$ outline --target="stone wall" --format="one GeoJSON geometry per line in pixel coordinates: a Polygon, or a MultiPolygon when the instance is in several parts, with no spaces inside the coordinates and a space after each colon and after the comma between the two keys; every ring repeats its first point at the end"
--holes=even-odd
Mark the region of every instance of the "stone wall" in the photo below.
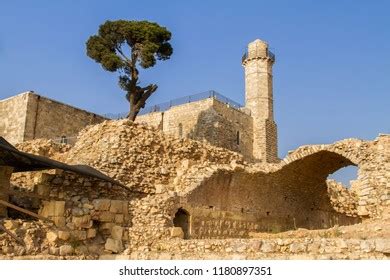
{"type": "Polygon", "coordinates": [[[137,117],[136,122],[147,124],[160,129],[165,133],[181,138],[184,137],[201,141],[207,140],[210,144],[225,148],[243,154],[246,160],[252,160],[253,146],[253,129],[252,118],[242,111],[234,108],[214,98],[208,98],[206,99],[173,107],[164,112],[157,112],[139,116],[137,117]]]}
{"type": "Polygon", "coordinates": [[[237,236],[246,236],[251,231],[264,231],[277,232],[301,227],[311,229],[329,228],[335,225],[352,224],[368,218],[385,217],[389,214],[389,157],[389,146],[390,136],[381,135],[373,141],[365,141],[354,139],[348,139],[328,145],[303,146],[292,152],[279,164],[257,165],[248,166],[237,164],[202,167],[196,166],[180,172],[186,175],[176,182],[175,189],[180,197],[176,209],[183,208],[188,211],[191,218],[191,233],[198,238],[228,237],[230,230],[237,236]],[[358,177],[349,190],[337,183],[327,180],[328,175],[348,165],[357,165],[359,169],[358,177]]]}
{"type": "MultiPolygon", "coordinates": [[[[33,249],[39,248],[40,252],[45,252],[49,254],[58,256],[69,255],[99,255],[105,252],[121,253],[128,245],[128,229],[131,225],[132,215],[129,209],[129,204],[133,199],[137,199],[139,195],[106,182],[77,175],[73,173],[56,170],[51,171],[35,172],[30,180],[23,182],[31,186],[15,188],[12,191],[27,192],[26,196],[31,193],[34,200],[14,199],[13,203],[36,212],[34,205],[38,205],[38,214],[53,221],[54,225],[42,230],[46,235],[46,239],[38,239],[33,246],[22,254],[31,254],[33,249]]],[[[9,248],[5,251],[15,251],[15,248],[9,248]]],[[[14,178],[23,181],[19,176],[14,178]]]]}
{"type": "Polygon", "coordinates": [[[25,130],[26,122],[26,110],[29,97],[29,93],[24,93],[13,97],[2,100],[0,100],[0,136],[4,137],[6,140],[12,144],[15,144],[24,141],[25,130]]]}
{"type": "Polygon", "coordinates": [[[33,94],[29,94],[29,99],[27,109],[27,116],[25,136],[24,140],[28,140],[40,138],[44,138],[48,139],[59,138],[63,136],[70,137],[75,137],[81,129],[85,128],[86,126],[99,123],[105,120],[105,118],[89,112],[38,95],[33,94]]]}
{"type": "MultiPolygon", "coordinates": [[[[58,139],[63,136],[75,138],[80,130],[89,125],[99,123],[105,120],[105,118],[95,114],[41,96],[31,92],[27,92],[10,98],[0,101],[0,135],[12,144],[14,144],[29,140],[41,138],[52,139],[58,139]]],[[[71,138],[69,141],[75,140],[71,138]]]]}
{"type": "MultiPolygon", "coordinates": [[[[175,239],[167,241],[161,241],[157,243],[154,250],[141,250],[132,252],[129,256],[121,256],[121,259],[153,259],[166,260],[177,259],[194,260],[206,259],[210,260],[249,259],[280,259],[311,260],[315,259],[322,260],[341,259],[352,260],[367,259],[388,260],[390,255],[390,241],[385,238],[373,238],[365,240],[357,239],[348,239],[333,237],[323,237],[300,239],[290,237],[281,239],[265,240],[254,239],[252,240],[235,239],[213,240],[185,240],[175,239]]],[[[103,259],[108,256],[103,256],[103,259]]]]}

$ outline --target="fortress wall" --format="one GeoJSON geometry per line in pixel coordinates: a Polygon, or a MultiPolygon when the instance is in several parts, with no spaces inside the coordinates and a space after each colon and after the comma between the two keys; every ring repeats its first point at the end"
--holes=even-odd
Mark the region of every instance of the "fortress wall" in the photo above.
{"type": "Polygon", "coordinates": [[[6,140],[12,144],[15,144],[24,141],[24,137],[26,118],[26,111],[29,94],[25,93],[6,99],[0,101],[0,136],[4,137],[6,140]]]}
{"type": "Polygon", "coordinates": [[[71,137],[76,136],[80,130],[89,125],[99,123],[105,120],[105,118],[101,116],[52,100],[35,94],[29,94],[29,100],[27,106],[27,118],[25,134],[25,140],[28,140],[40,138],[47,138],[51,139],[56,138],[61,138],[62,136],[71,137]]]}

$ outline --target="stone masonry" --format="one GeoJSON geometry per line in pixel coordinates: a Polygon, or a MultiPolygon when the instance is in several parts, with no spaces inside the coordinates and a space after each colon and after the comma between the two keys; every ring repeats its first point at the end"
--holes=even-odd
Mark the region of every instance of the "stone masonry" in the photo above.
{"type": "MultiPolygon", "coordinates": [[[[213,97],[208,98],[175,106],[163,112],[155,112],[138,116],[136,121],[140,123],[146,123],[159,129],[168,134],[181,138],[188,138],[201,141],[206,141],[213,145],[241,153],[249,161],[277,162],[277,128],[273,116],[273,101],[272,66],[275,61],[274,55],[269,52],[267,43],[256,40],[248,45],[248,51],[242,62],[245,69],[245,106],[241,108],[236,108],[213,97]]],[[[51,139],[56,138],[72,138],[66,141],[73,144],[76,136],[80,130],[88,125],[102,122],[105,118],[89,112],[52,100],[30,92],[26,92],[11,98],[0,101],[0,135],[12,144],[19,143],[28,140],[43,138],[51,139]]]]}
{"type": "Polygon", "coordinates": [[[7,99],[0,100],[0,136],[4,137],[9,143],[14,144],[29,140],[41,138],[53,139],[65,137],[67,138],[76,136],[81,129],[88,125],[101,122],[106,119],[97,115],[62,103],[39,95],[32,92],[26,92],[7,99]]]}
{"type": "Polygon", "coordinates": [[[277,147],[277,127],[273,115],[273,100],[272,67],[276,57],[268,51],[268,44],[258,39],[248,45],[248,52],[244,55],[242,63],[245,69],[245,107],[238,109],[232,107],[211,97],[207,99],[172,107],[164,112],[156,112],[139,116],[136,122],[143,122],[158,128],[166,133],[180,137],[188,137],[195,140],[206,140],[211,144],[241,153],[248,161],[278,162],[277,147]]]}
{"type": "Polygon", "coordinates": [[[301,146],[279,161],[277,154],[277,133],[273,113],[272,68],[275,58],[264,41],[257,40],[249,44],[248,52],[243,58],[246,86],[246,103],[244,108],[235,108],[213,97],[173,107],[163,112],[156,112],[141,116],[134,122],[127,120],[108,120],[28,92],[0,102],[0,133],[12,143],[23,142],[15,145],[19,150],[55,159],[70,164],[91,166],[124,185],[120,186],[57,169],[14,173],[8,166],[0,166],[0,198],[42,216],[39,220],[10,208],[0,207],[1,223],[7,231],[0,231],[0,259],[240,259],[390,259],[390,134],[380,134],[375,140],[346,139],[330,144],[301,146]],[[345,166],[357,166],[359,175],[349,188],[327,177],[345,166]],[[34,138],[53,138],[76,134],[77,138],[72,145],[60,144],[51,140],[34,138]]]}

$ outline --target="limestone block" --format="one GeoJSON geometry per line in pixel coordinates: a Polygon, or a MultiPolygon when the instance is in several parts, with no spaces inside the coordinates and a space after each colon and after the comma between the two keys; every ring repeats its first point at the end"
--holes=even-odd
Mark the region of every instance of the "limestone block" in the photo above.
{"type": "Polygon", "coordinates": [[[73,247],[70,245],[61,245],[59,249],[59,253],[61,256],[72,255],[74,251],[73,247]]]}
{"type": "Polygon", "coordinates": [[[81,255],[86,255],[88,254],[88,250],[87,246],[83,245],[78,246],[76,247],[74,252],[76,253],[74,254],[81,255]]]}
{"type": "Polygon", "coordinates": [[[302,243],[300,243],[294,242],[296,243],[292,243],[289,247],[291,253],[302,253],[306,251],[306,245],[302,243]]]}
{"type": "Polygon", "coordinates": [[[116,240],[122,240],[123,234],[123,227],[115,225],[115,226],[112,227],[111,232],[111,237],[116,240]]]}
{"type": "Polygon", "coordinates": [[[122,214],[116,214],[115,217],[115,223],[119,224],[123,224],[124,222],[124,215],[122,214]]]}
{"type": "Polygon", "coordinates": [[[72,215],[75,216],[83,216],[84,214],[84,213],[83,209],[77,207],[73,207],[75,208],[72,208],[72,215]]]}
{"type": "Polygon", "coordinates": [[[378,239],[376,240],[375,241],[375,247],[377,252],[381,252],[386,254],[390,254],[390,240],[388,239],[378,239]]]}
{"type": "Polygon", "coordinates": [[[75,226],[77,228],[91,228],[93,223],[90,215],[83,215],[85,216],[76,217],[72,217],[72,222],[75,226]]]}
{"type": "Polygon", "coordinates": [[[36,185],[40,184],[44,185],[48,187],[48,184],[46,183],[50,183],[51,179],[52,181],[53,175],[51,174],[46,173],[42,172],[38,172],[40,173],[35,174],[34,179],[33,178],[35,186],[36,185]]]}
{"type": "Polygon", "coordinates": [[[102,222],[113,222],[115,219],[115,214],[110,212],[104,211],[105,212],[100,212],[97,219],[98,220],[102,222]]]}
{"type": "Polygon", "coordinates": [[[91,228],[87,230],[87,237],[88,239],[93,238],[96,236],[97,232],[98,231],[94,228],[91,228]]]}
{"type": "Polygon", "coordinates": [[[109,211],[111,202],[111,200],[107,199],[96,199],[91,203],[93,203],[95,210],[102,211],[109,211]]]}
{"type": "Polygon", "coordinates": [[[121,240],[117,240],[110,238],[108,238],[105,244],[105,249],[115,253],[118,253],[122,251],[123,249],[123,245],[121,240]]]}
{"type": "Polygon", "coordinates": [[[155,189],[156,194],[160,194],[165,192],[166,190],[166,185],[160,184],[156,184],[155,189]]]}
{"type": "Polygon", "coordinates": [[[40,209],[39,214],[45,217],[64,216],[65,208],[65,201],[44,201],[43,203],[43,207],[40,209]]]}
{"type": "Polygon", "coordinates": [[[53,231],[48,231],[46,234],[46,238],[50,243],[54,243],[58,240],[58,236],[57,232],[53,231]]]}
{"type": "Polygon", "coordinates": [[[54,255],[59,255],[60,251],[61,250],[57,247],[49,247],[49,254],[54,255]]]}
{"type": "Polygon", "coordinates": [[[66,221],[65,217],[61,216],[54,216],[56,217],[51,217],[51,219],[55,224],[58,227],[64,227],[66,223],[66,221]]]}
{"type": "Polygon", "coordinates": [[[275,244],[270,242],[264,242],[261,247],[261,251],[265,253],[270,253],[275,251],[275,244]]]}
{"type": "Polygon", "coordinates": [[[124,201],[118,200],[111,200],[110,212],[115,213],[123,213],[123,205],[124,201]]]}
{"type": "Polygon", "coordinates": [[[183,240],[184,236],[184,233],[182,228],[180,227],[171,227],[170,234],[171,237],[174,238],[182,238],[183,240]]]}
{"type": "Polygon", "coordinates": [[[58,237],[60,240],[64,240],[65,241],[69,239],[70,235],[71,234],[67,231],[63,231],[61,230],[59,231],[58,232],[58,237]]]}
{"type": "Polygon", "coordinates": [[[84,230],[75,230],[71,232],[71,237],[76,240],[86,240],[87,238],[87,232],[84,230]]]}

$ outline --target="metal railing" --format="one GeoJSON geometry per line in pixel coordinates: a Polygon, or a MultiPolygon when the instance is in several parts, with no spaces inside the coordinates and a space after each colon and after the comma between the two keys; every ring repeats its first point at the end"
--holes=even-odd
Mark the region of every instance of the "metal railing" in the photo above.
{"type": "MultiPolygon", "coordinates": [[[[268,50],[267,51],[267,57],[268,57],[273,61],[275,61],[275,54],[268,50]]],[[[248,57],[248,52],[244,52],[243,56],[242,57],[242,62],[244,62],[248,57]]]]}
{"type": "MultiPolygon", "coordinates": [[[[168,110],[173,107],[189,103],[200,101],[209,98],[214,98],[237,109],[243,107],[242,105],[232,100],[213,90],[208,91],[204,92],[179,98],[152,106],[146,107],[141,110],[138,115],[143,115],[155,112],[163,112],[168,110]]],[[[112,113],[103,115],[107,118],[114,119],[122,119],[127,117],[128,113],[121,113],[113,114],[112,113]]]]}

